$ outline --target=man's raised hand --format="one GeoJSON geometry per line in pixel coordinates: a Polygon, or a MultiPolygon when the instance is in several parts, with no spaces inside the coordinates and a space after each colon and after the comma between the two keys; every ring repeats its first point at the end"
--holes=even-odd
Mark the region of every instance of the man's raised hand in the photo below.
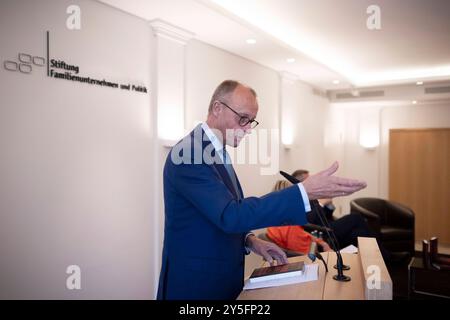
{"type": "Polygon", "coordinates": [[[310,200],[325,198],[332,198],[349,195],[366,187],[368,185],[363,181],[338,177],[333,175],[337,170],[339,166],[337,162],[334,162],[329,168],[318,173],[310,176],[302,182],[310,200]]]}

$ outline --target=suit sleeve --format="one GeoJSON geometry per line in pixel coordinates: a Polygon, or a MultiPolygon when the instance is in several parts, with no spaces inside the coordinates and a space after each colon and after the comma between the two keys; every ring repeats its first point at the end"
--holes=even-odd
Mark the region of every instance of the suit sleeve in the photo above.
{"type": "Polygon", "coordinates": [[[250,197],[236,201],[213,167],[205,164],[183,164],[175,165],[170,161],[166,163],[165,173],[169,182],[204,216],[223,231],[229,233],[241,233],[250,230],[272,226],[289,225],[302,225],[307,223],[304,204],[299,188],[295,185],[280,191],[270,193],[262,197],[250,197]]]}

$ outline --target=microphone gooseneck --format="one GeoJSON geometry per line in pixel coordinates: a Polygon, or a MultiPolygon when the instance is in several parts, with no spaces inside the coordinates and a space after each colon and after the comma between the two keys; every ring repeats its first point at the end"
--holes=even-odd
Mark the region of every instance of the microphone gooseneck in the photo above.
{"type": "MultiPolygon", "coordinates": [[[[339,243],[333,229],[331,227],[326,218],[322,215],[322,211],[321,210],[320,205],[317,200],[312,200],[311,202],[322,224],[322,225],[326,226],[326,230],[325,230],[333,248],[333,249],[338,257],[338,261],[340,256],[342,270],[350,270],[350,267],[344,264],[343,265],[343,260],[341,254],[339,250],[339,243]],[[330,233],[331,230],[331,235],[330,233]]],[[[338,264],[334,265],[334,269],[338,269],[338,264]]]]}
{"type": "MultiPolygon", "coordinates": [[[[317,214],[322,224],[327,227],[326,232],[330,240],[337,258],[336,264],[333,268],[337,269],[337,274],[333,276],[333,279],[337,281],[346,282],[351,280],[351,277],[347,276],[343,274],[343,270],[349,270],[351,267],[344,265],[342,256],[338,248],[338,241],[334,233],[334,231],[330,226],[328,222],[324,216],[323,218],[320,208],[316,208],[317,214]],[[328,227],[331,230],[332,238],[328,229],[328,227]]],[[[315,206],[320,206],[317,200],[313,200],[315,206]]]]}
{"type": "Polygon", "coordinates": [[[323,257],[320,252],[316,252],[316,254],[317,258],[323,262],[326,272],[327,274],[328,270],[327,263],[325,261],[323,257]]]}
{"type": "MultiPolygon", "coordinates": [[[[338,242],[333,229],[330,226],[327,220],[322,215],[321,208],[317,208],[317,206],[321,207],[320,206],[317,200],[311,200],[312,207],[316,207],[316,212],[323,226],[325,226],[325,230],[330,241],[337,258],[337,262],[334,268],[337,269],[337,274],[333,276],[333,280],[345,282],[351,280],[350,277],[343,274],[343,270],[349,270],[351,267],[344,265],[341,253],[339,252],[337,244],[338,242]],[[331,235],[329,231],[329,230],[331,230],[331,235]]],[[[280,174],[284,177],[290,182],[294,184],[300,183],[301,181],[289,174],[283,171],[280,171],[280,174]]]]}

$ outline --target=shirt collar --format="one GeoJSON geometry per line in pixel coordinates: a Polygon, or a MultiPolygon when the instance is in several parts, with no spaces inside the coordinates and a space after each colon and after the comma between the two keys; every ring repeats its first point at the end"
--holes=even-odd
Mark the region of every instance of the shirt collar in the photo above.
{"type": "Polygon", "coordinates": [[[210,127],[208,126],[206,122],[202,122],[201,126],[208,138],[211,142],[213,146],[217,153],[222,157],[223,144],[222,143],[214,133],[210,127]]]}

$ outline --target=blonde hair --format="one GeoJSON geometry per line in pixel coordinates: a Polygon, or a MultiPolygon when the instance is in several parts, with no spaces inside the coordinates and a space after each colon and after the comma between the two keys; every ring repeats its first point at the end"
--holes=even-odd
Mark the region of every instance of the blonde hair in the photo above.
{"type": "Polygon", "coordinates": [[[278,180],[275,184],[273,191],[278,191],[287,188],[292,185],[291,183],[286,180],[278,180]]]}

